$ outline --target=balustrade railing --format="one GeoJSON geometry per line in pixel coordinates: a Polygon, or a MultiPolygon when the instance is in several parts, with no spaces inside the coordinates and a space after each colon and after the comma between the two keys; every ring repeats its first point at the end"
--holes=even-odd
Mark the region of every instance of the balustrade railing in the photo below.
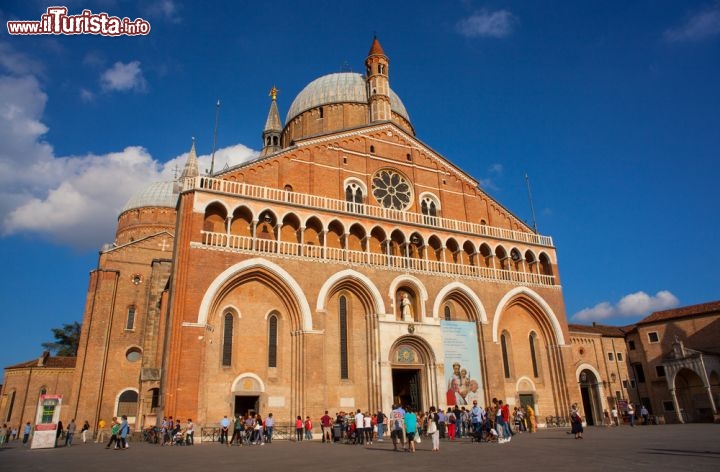
{"type": "Polygon", "coordinates": [[[360,214],[380,219],[430,227],[507,240],[551,247],[553,246],[552,238],[534,233],[518,231],[463,221],[455,220],[386,208],[290,191],[238,182],[212,178],[203,176],[187,179],[185,188],[194,188],[254,199],[289,204],[302,207],[321,209],[337,212],[352,214],[360,214]]]}
{"type": "Polygon", "coordinates": [[[218,248],[241,252],[253,252],[336,262],[382,267],[405,271],[445,274],[510,282],[521,284],[555,286],[555,278],[549,275],[480,266],[469,264],[403,256],[307,244],[246,236],[230,235],[215,232],[201,231],[203,246],[218,248]]]}

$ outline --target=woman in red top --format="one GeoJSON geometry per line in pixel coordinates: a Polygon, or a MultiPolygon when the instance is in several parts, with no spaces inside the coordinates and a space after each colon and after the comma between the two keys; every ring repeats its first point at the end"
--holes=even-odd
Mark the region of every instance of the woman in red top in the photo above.
{"type": "Polygon", "coordinates": [[[301,441],[303,440],[303,422],[301,416],[297,416],[297,418],[295,422],[296,434],[296,441],[300,442],[301,441]]]}

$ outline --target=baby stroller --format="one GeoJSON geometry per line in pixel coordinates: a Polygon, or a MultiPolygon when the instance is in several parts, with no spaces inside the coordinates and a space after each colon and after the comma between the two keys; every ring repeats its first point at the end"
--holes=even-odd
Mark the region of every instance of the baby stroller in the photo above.
{"type": "Polygon", "coordinates": [[[493,422],[489,419],[485,419],[483,426],[481,430],[482,438],[481,436],[481,441],[486,442],[498,442],[498,433],[494,426],[493,422]]]}
{"type": "Polygon", "coordinates": [[[350,423],[350,424],[346,429],[346,444],[356,444],[358,440],[357,434],[356,427],[354,423],[350,423]]]}
{"type": "Polygon", "coordinates": [[[180,429],[181,428],[176,428],[174,432],[173,439],[173,444],[179,446],[185,445],[185,437],[183,433],[180,429]]]}

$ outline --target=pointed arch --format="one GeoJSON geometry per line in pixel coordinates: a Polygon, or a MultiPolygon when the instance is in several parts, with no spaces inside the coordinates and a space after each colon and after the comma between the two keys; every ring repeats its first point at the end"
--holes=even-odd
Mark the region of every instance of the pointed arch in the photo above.
{"type": "Polygon", "coordinates": [[[395,295],[400,285],[403,284],[409,285],[415,288],[420,297],[419,307],[421,308],[421,319],[426,318],[426,303],[428,299],[428,292],[421,280],[413,276],[404,274],[395,278],[390,284],[388,292],[388,296],[390,300],[393,300],[393,308],[394,306],[395,295]]]}
{"type": "Polygon", "coordinates": [[[476,321],[480,321],[484,324],[488,323],[486,311],[481,301],[475,292],[468,286],[460,282],[452,282],[441,289],[435,299],[432,312],[433,317],[440,314],[440,309],[441,305],[445,300],[447,296],[454,292],[459,292],[463,297],[468,299],[471,304],[476,315],[476,321]]]}
{"type": "Polygon", "coordinates": [[[500,319],[505,309],[514,301],[524,296],[530,299],[539,309],[549,323],[553,334],[558,345],[565,345],[565,339],[560,322],[550,306],[541,296],[532,290],[526,287],[516,287],[508,292],[499,302],[494,316],[492,332],[493,342],[499,343],[499,331],[500,319]]]}
{"type": "Polygon", "coordinates": [[[337,290],[341,288],[345,288],[352,292],[360,298],[366,306],[366,311],[370,313],[385,314],[385,306],[380,292],[372,281],[366,276],[352,269],[347,269],[336,273],[327,279],[319,291],[317,300],[316,311],[324,313],[327,309],[326,304],[329,296],[337,290]],[[353,288],[344,283],[344,281],[350,282],[354,282],[355,287],[353,288]],[[361,290],[358,285],[365,290],[361,290]]]}
{"type": "Polygon", "coordinates": [[[209,313],[215,308],[213,305],[220,294],[226,290],[228,285],[243,275],[248,275],[256,271],[258,276],[270,279],[282,297],[287,303],[288,309],[292,311],[291,318],[295,318],[299,329],[306,331],[311,331],[313,326],[312,317],[309,305],[302,289],[298,283],[290,274],[277,264],[260,258],[254,258],[239,263],[225,270],[215,278],[206,291],[199,309],[197,324],[204,327],[208,321],[209,313]]]}

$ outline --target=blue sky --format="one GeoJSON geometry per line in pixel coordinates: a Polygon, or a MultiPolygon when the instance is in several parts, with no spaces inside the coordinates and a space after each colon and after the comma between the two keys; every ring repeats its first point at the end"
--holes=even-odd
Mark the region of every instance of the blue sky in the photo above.
{"type": "MultiPolygon", "coordinates": [[[[216,167],[248,160],[261,146],[261,133],[269,106],[268,90],[276,84],[283,118],[296,94],[315,77],[343,70],[361,71],[375,32],[391,62],[390,84],[404,102],[419,138],[480,181],[487,191],[526,222],[532,219],[523,175],[530,175],[539,232],[554,237],[569,321],[629,325],[652,311],[718,299],[720,252],[715,249],[720,229],[717,180],[720,170],[720,1],[416,1],[194,2],[176,0],[71,2],[63,3],[73,15],[85,9],[131,19],[143,18],[151,24],[150,35],[118,38],[88,35],[11,36],[4,25],[0,36],[0,258],[3,268],[0,287],[3,321],[0,366],[36,358],[43,342],[52,340],[50,329],[82,318],[90,271],[97,263],[98,247],[113,240],[118,212],[133,193],[154,181],[170,179],[196,136],[202,167],[208,168],[217,99],[222,100],[216,167]]],[[[2,25],[11,20],[38,20],[51,3],[9,0],[0,6],[2,25]]]]}

